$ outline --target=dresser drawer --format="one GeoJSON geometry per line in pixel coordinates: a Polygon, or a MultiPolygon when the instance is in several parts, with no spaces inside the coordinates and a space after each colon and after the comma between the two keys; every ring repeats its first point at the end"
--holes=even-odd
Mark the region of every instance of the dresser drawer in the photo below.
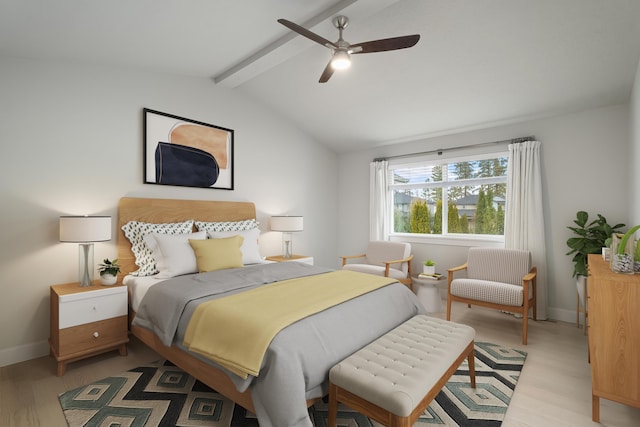
{"type": "Polygon", "coordinates": [[[127,315],[127,298],[126,287],[116,287],[93,292],[79,293],[60,296],[59,301],[59,321],[58,328],[63,329],[84,324],[112,318],[127,315]]]}
{"type": "Polygon", "coordinates": [[[63,329],[59,330],[59,357],[69,356],[89,351],[93,351],[102,347],[112,346],[117,343],[122,343],[128,341],[127,322],[127,315],[118,317],[63,329]]]}

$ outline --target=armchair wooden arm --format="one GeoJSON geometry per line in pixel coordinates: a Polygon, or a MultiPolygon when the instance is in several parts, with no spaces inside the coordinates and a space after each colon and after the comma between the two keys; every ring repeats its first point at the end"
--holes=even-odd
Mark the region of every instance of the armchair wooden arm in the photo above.
{"type": "Polygon", "coordinates": [[[342,258],[342,266],[346,265],[348,259],[362,258],[366,257],[366,254],[359,254],[359,255],[341,256],[338,257],[341,258],[342,258]]]}
{"type": "Polygon", "coordinates": [[[532,267],[529,273],[522,278],[523,282],[526,281],[530,281],[534,280],[537,276],[537,267],[533,266],[535,267],[532,267]]]}
{"type": "Polygon", "coordinates": [[[407,277],[411,279],[411,261],[413,258],[413,254],[410,254],[409,257],[402,259],[399,260],[385,261],[385,277],[389,277],[389,271],[390,267],[392,264],[408,262],[408,272],[407,277]]]}
{"type": "Polygon", "coordinates": [[[450,290],[450,286],[455,272],[465,270],[467,269],[467,264],[465,261],[465,263],[459,266],[448,269],[448,287],[450,290]]]}

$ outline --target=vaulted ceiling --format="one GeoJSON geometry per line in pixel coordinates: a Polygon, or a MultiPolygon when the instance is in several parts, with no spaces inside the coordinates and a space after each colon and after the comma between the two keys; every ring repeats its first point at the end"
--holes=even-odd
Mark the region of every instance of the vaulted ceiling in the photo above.
{"type": "Polygon", "coordinates": [[[100,2],[83,0],[0,0],[0,55],[7,55],[104,64],[211,78],[212,83],[237,90],[274,109],[310,135],[339,152],[564,113],[627,102],[640,55],[640,0],[260,0],[248,1],[226,0],[117,0],[100,2]],[[350,70],[335,73],[328,83],[317,82],[332,52],[276,23],[282,17],[308,28],[331,42],[339,37],[330,19],[341,14],[351,19],[343,38],[352,43],[418,33],[422,37],[416,46],[403,50],[354,56],[350,70]]]}

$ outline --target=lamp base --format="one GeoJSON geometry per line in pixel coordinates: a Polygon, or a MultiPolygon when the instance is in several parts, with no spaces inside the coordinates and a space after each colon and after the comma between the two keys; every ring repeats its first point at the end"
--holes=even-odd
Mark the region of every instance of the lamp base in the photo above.
{"type": "Polygon", "coordinates": [[[83,243],[79,245],[79,286],[82,287],[91,286],[93,279],[93,243],[83,243]]]}
{"type": "Polygon", "coordinates": [[[283,258],[288,259],[290,259],[292,254],[292,234],[284,231],[283,236],[283,258]]]}

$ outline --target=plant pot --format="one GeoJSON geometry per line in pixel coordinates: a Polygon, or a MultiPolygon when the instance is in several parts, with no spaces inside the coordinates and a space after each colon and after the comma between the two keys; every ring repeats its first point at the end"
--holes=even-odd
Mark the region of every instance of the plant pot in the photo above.
{"type": "Polygon", "coordinates": [[[611,268],[613,272],[617,273],[630,274],[634,274],[634,263],[632,255],[627,254],[616,254],[611,254],[611,268]]]}
{"type": "Polygon", "coordinates": [[[434,275],[435,273],[435,266],[429,266],[423,265],[423,274],[430,275],[434,275]]]}
{"type": "Polygon", "coordinates": [[[100,275],[100,281],[102,285],[108,285],[106,286],[114,285],[117,281],[117,277],[118,276],[107,273],[100,275]]]}
{"type": "Polygon", "coordinates": [[[579,298],[580,303],[582,307],[586,308],[587,301],[586,299],[587,295],[585,294],[586,290],[585,282],[588,278],[579,274],[576,279],[576,287],[579,298]]]}

